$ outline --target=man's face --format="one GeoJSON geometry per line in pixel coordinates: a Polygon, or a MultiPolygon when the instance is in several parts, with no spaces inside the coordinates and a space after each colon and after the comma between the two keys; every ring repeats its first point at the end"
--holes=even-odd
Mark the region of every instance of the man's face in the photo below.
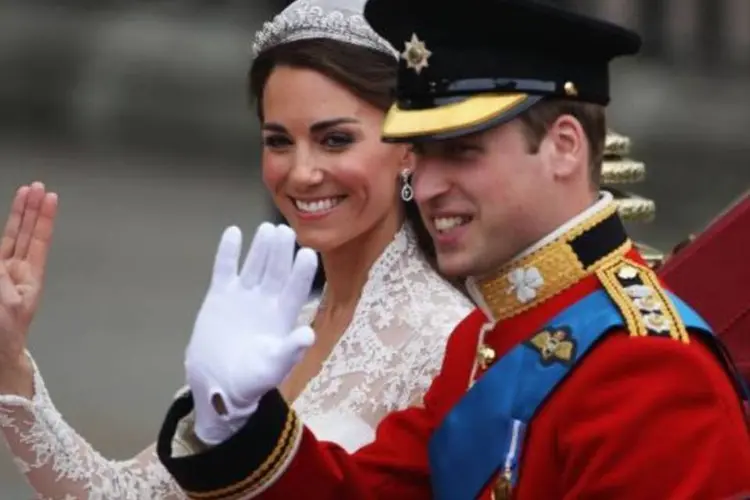
{"type": "Polygon", "coordinates": [[[481,275],[493,271],[540,238],[535,215],[545,200],[550,184],[543,152],[531,154],[520,121],[514,120],[506,124],[472,136],[423,144],[416,146],[417,162],[412,181],[416,200],[426,224],[435,242],[439,268],[448,275],[455,276],[481,275]]]}

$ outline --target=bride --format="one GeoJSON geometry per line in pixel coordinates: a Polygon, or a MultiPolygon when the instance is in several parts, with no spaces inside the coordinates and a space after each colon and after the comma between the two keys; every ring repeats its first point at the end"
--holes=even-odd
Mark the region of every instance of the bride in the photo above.
{"type": "MultiPolygon", "coordinates": [[[[250,73],[250,92],[257,101],[263,136],[262,177],[275,202],[296,233],[300,244],[319,250],[327,281],[321,298],[305,306],[298,322],[314,326],[317,341],[285,382],[282,393],[320,439],[334,441],[351,451],[373,440],[373,430],[384,415],[420,400],[441,362],[447,336],[473,305],[433,269],[431,244],[412,203],[409,176],[412,153],[403,146],[381,143],[379,134],[396,76],[397,53],[365,24],[361,14],[364,2],[347,0],[296,1],[256,34],[255,57],[250,73]]],[[[0,427],[18,466],[40,498],[73,499],[171,499],[184,498],[157,460],[152,447],[123,463],[104,458],[70,427],[53,405],[37,367],[25,351],[27,333],[41,290],[45,263],[57,207],[57,197],[38,182],[18,189],[0,247],[0,414],[0,427]]]]}

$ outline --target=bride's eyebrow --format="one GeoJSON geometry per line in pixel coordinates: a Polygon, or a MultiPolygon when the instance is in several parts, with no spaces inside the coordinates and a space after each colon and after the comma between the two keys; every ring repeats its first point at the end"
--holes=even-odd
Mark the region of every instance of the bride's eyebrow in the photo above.
{"type": "MultiPolygon", "coordinates": [[[[329,128],[344,124],[360,123],[360,121],[354,118],[348,117],[338,117],[336,118],[328,119],[316,122],[311,125],[310,130],[311,133],[318,133],[329,128]]],[[[281,124],[273,122],[269,122],[262,125],[262,129],[265,131],[281,133],[288,133],[287,129],[281,124]]]]}
{"type": "Polygon", "coordinates": [[[320,132],[327,129],[343,124],[354,123],[359,123],[358,119],[347,117],[339,117],[335,118],[321,121],[315,123],[310,127],[310,131],[314,133],[320,132]]]}

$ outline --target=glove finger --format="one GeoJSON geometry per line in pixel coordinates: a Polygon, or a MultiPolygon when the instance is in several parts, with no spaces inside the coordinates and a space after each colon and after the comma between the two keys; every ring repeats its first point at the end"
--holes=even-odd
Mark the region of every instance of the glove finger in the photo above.
{"type": "Polygon", "coordinates": [[[236,226],[229,226],[224,231],[221,237],[217,250],[214,263],[211,283],[211,287],[222,287],[229,283],[237,274],[237,269],[242,243],[242,231],[236,226]]]}
{"type": "Polygon", "coordinates": [[[264,221],[257,229],[250,246],[240,274],[240,280],[243,286],[247,288],[251,288],[260,284],[263,275],[267,265],[269,254],[271,253],[275,236],[275,228],[273,224],[264,221]]]}
{"type": "Polygon", "coordinates": [[[292,330],[287,339],[286,345],[288,349],[287,359],[292,360],[292,366],[296,365],[302,358],[306,350],[314,344],[315,340],[315,332],[310,326],[302,326],[293,330],[292,330]]]}
{"type": "Polygon", "coordinates": [[[301,248],[296,254],[292,267],[290,275],[285,285],[279,302],[279,306],[282,310],[287,322],[288,329],[292,328],[296,325],[298,317],[302,308],[309,299],[317,270],[318,266],[318,258],[316,252],[309,248],[301,248]]]}
{"type": "Polygon", "coordinates": [[[281,292],[285,285],[290,275],[294,256],[296,235],[290,227],[285,225],[280,225],[275,228],[275,237],[273,246],[269,256],[267,265],[261,281],[261,286],[264,291],[270,294],[277,294],[281,292]]]}

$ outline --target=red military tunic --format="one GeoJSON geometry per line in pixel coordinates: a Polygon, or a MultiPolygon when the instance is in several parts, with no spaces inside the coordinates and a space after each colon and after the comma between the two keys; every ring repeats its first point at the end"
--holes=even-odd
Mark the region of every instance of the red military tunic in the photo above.
{"type": "MultiPolygon", "coordinates": [[[[531,254],[475,286],[483,310],[476,310],[459,325],[449,340],[442,370],[425,396],[423,406],[394,413],[381,422],[374,442],[351,455],[336,445],[318,441],[274,390],[267,394],[246,426],[224,444],[181,457],[173,455],[172,444],[180,422],[193,409],[190,395],[174,401],[159,436],[159,457],[191,499],[234,499],[260,497],[270,499],[432,499],[427,446],[432,433],[467,390],[473,377],[481,377],[485,366],[539,331],[552,317],[597,289],[606,289],[626,317],[627,327],[609,333],[581,360],[536,413],[525,435],[518,482],[511,496],[519,500],[600,498],[677,499],[722,499],[750,491],[750,436],[735,386],[715,355],[694,335],[681,330],[676,317],[672,323],[648,322],[667,327],[643,329],[643,312],[629,305],[612,277],[617,270],[637,273],[664,298],[656,279],[627,240],[611,233],[623,230],[611,206],[578,222],[531,254]],[[544,280],[524,302],[505,289],[514,269],[538,269],[544,280]],[[480,333],[489,316],[499,320],[487,334],[480,333]]],[[[490,478],[481,499],[493,498],[497,483],[490,478]]]]}

